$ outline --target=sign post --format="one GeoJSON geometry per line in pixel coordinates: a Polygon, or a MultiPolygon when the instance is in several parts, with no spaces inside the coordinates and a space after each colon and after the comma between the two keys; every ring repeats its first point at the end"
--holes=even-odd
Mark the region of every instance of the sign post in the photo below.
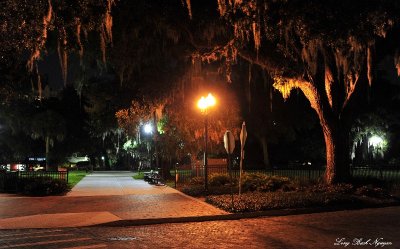
{"type": "Polygon", "coordinates": [[[242,123],[242,128],[240,133],[241,149],[240,167],[239,178],[239,198],[240,200],[241,192],[241,186],[242,174],[243,168],[244,152],[244,148],[247,137],[247,132],[245,122],[242,123]]]}
{"type": "Polygon", "coordinates": [[[224,135],[224,146],[228,155],[228,166],[230,178],[230,184],[231,196],[232,208],[232,212],[234,209],[234,204],[232,178],[232,165],[231,154],[233,153],[235,146],[235,140],[233,134],[228,130],[227,130],[224,135]]]}

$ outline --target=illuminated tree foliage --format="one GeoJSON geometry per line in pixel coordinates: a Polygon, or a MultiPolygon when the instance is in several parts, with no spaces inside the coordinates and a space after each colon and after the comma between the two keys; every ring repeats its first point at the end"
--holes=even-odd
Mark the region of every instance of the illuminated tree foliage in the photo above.
{"type": "MultiPolygon", "coordinates": [[[[144,123],[157,121],[159,129],[157,141],[161,152],[165,151],[164,156],[169,156],[173,155],[177,158],[190,154],[192,159],[196,159],[197,155],[204,148],[204,118],[199,110],[196,106],[196,102],[200,96],[197,91],[187,86],[187,94],[177,94],[173,97],[164,98],[164,102],[157,102],[146,99],[139,101],[134,100],[129,108],[119,110],[116,114],[118,124],[129,136],[138,138],[139,130],[144,123]]],[[[209,116],[209,131],[210,151],[216,154],[223,152],[223,136],[226,130],[230,130],[238,137],[241,120],[240,109],[237,100],[232,92],[228,90],[226,85],[219,83],[219,87],[213,86],[213,92],[217,97],[217,106],[210,111],[209,116]]]]}
{"type": "Polygon", "coordinates": [[[137,137],[141,125],[143,125],[148,122],[153,122],[155,112],[158,113],[158,121],[161,117],[162,105],[157,106],[154,102],[149,100],[145,101],[145,100],[141,101],[133,100],[130,107],[125,109],[122,109],[116,112],[115,116],[116,116],[118,122],[118,126],[124,130],[126,134],[133,137],[137,137]]]}
{"type": "MultiPolygon", "coordinates": [[[[193,93],[186,95],[186,99],[179,96],[166,106],[166,111],[169,123],[168,125],[169,131],[174,132],[179,138],[182,144],[182,148],[185,155],[190,154],[194,160],[200,151],[204,151],[204,119],[203,115],[196,105],[196,101],[200,98],[200,94],[197,95],[193,93]]],[[[242,120],[239,105],[235,96],[228,90],[220,87],[214,90],[213,94],[217,99],[217,105],[209,109],[208,120],[208,132],[209,150],[215,154],[224,153],[223,140],[224,133],[228,130],[232,131],[237,141],[239,137],[240,127],[242,120]]],[[[207,92],[201,94],[206,96],[207,92]]]]}
{"type": "Polygon", "coordinates": [[[274,80],[273,86],[282,93],[283,97],[288,98],[292,89],[299,89],[309,101],[313,109],[317,112],[325,139],[327,160],[326,177],[326,183],[332,183],[345,180],[349,177],[348,158],[349,153],[348,138],[349,126],[347,122],[351,113],[351,101],[355,91],[362,84],[373,81],[373,65],[375,52],[379,47],[389,31],[398,24],[400,5],[399,1],[335,1],[331,0],[323,1],[314,0],[308,1],[296,0],[292,1],[284,0],[271,1],[267,0],[218,0],[218,6],[221,17],[225,19],[230,26],[233,34],[232,38],[224,45],[215,48],[212,52],[201,55],[203,60],[218,60],[223,56],[228,63],[234,63],[237,56],[259,65],[271,74],[274,80]]]}
{"type": "Polygon", "coordinates": [[[364,115],[356,119],[351,129],[352,146],[351,151],[351,157],[353,160],[353,165],[358,166],[362,163],[367,164],[371,163],[370,161],[371,157],[383,159],[388,148],[388,142],[390,139],[389,123],[387,117],[383,118],[385,115],[381,113],[376,113],[372,114],[364,115]],[[371,144],[371,138],[378,137],[382,139],[378,144],[371,144]]]}
{"type": "MultiPolygon", "coordinates": [[[[227,81],[231,81],[231,68],[238,56],[252,64],[257,64],[272,76],[274,88],[280,91],[284,97],[288,98],[292,89],[299,89],[309,101],[319,118],[325,139],[327,160],[326,181],[332,183],[344,180],[349,176],[348,164],[349,146],[348,137],[355,94],[362,85],[371,85],[374,79],[374,63],[378,54],[385,46],[385,52],[394,55],[394,63],[400,73],[400,56],[387,41],[395,38],[393,31],[399,30],[400,2],[396,0],[347,1],[341,0],[258,0],[160,1],[69,0],[65,1],[45,0],[32,1],[24,0],[9,0],[0,2],[0,56],[0,74],[12,72],[14,76],[21,72],[21,65],[25,66],[35,76],[40,99],[42,85],[36,62],[51,48],[58,54],[63,80],[66,85],[69,53],[75,52],[82,57],[86,48],[94,46],[93,40],[100,49],[103,63],[108,58],[121,82],[138,83],[134,78],[141,80],[142,94],[157,89],[168,89],[162,93],[170,101],[178,88],[188,87],[173,82],[177,77],[170,73],[180,69],[187,55],[191,54],[194,68],[202,62],[223,61],[222,68],[226,73],[227,81]],[[110,56],[106,55],[106,48],[113,43],[113,19],[110,13],[117,8],[118,20],[119,25],[114,37],[116,48],[110,56]],[[170,80],[165,80],[166,74],[170,80]]],[[[8,96],[13,88],[0,87],[0,96],[8,96]]],[[[29,84],[33,77],[24,77],[19,80],[29,84]]],[[[182,104],[186,103],[185,91],[181,91],[182,104]]],[[[1,75],[0,80],[14,82],[1,75]]],[[[196,131],[192,130],[192,135],[196,136],[196,131]]]]}
{"type": "MultiPolygon", "coordinates": [[[[146,87],[150,80],[152,88],[156,83],[158,92],[168,87],[163,86],[166,81],[171,81],[179,71],[183,69],[182,61],[189,61],[189,57],[188,46],[183,43],[182,34],[179,27],[183,20],[188,19],[187,15],[182,6],[180,5],[179,0],[171,1],[154,0],[152,1],[119,1],[113,12],[114,20],[113,33],[114,37],[113,42],[113,46],[109,54],[108,61],[112,66],[120,80],[121,85],[132,84],[140,85],[140,87],[146,87]],[[159,73],[154,74],[155,70],[159,73]]],[[[147,92],[151,89],[144,89],[147,92]]]]}
{"type": "Polygon", "coordinates": [[[54,43],[58,54],[64,82],[67,83],[68,54],[72,52],[78,52],[82,58],[85,45],[88,40],[89,33],[93,31],[99,35],[99,43],[101,48],[103,61],[105,61],[106,45],[112,41],[112,22],[111,9],[114,4],[114,0],[71,0],[67,1],[39,0],[34,2],[27,0],[7,0],[0,3],[1,8],[0,17],[2,21],[0,27],[0,63],[4,66],[10,66],[16,63],[26,63],[27,69],[31,72],[37,69],[37,62],[46,51],[48,43],[54,43]],[[50,36],[55,37],[55,42],[50,40],[50,36]]]}

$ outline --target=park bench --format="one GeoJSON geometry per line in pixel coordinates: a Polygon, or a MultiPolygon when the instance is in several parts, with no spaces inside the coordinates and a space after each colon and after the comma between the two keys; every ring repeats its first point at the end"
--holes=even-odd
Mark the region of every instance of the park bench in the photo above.
{"type": "Polygon", "coordinates": [[[161,176],[160,176],[158,171],[154,171],[152,170],[149,172],[144,172],[144,180],[150,183],[154,184],[158,184],[160,182],[161,178],[161,176]]]}

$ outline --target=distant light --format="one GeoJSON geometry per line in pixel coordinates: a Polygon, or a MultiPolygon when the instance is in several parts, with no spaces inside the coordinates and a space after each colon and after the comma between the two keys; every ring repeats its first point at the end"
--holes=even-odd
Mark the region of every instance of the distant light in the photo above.
{"type": "Polygon", "coordinates": [[[100,158],[103,160],[106,158],[103,156],[100,158]]]}
{"type": "Polygon", "coordinates": [[[383,139],[380,137],[376,135],[375,135],[371,137],[370,137],[368,141],[369,145],[371,145],[375,147],[380,147],[383,143],[383,139]]]}
{"type": "Polygon", "coordinates": [[[153,132],[153,128],[151,124],[149,123],[148,123],[144,125],[144,132],[148,134],[151,134],[153,132]]]}
{"type": "Polygon", "coordinates": [[[29,160],[27,161],[45,161],[45,158],[40,158],[42,157],[36,158],[31,157],[27,159],[29,160]]]}
{"type": "Polygon", "coordinates": [[[216,100],[214,96],[210,93],[209,93],[207,97],[202,96],[198,102],[197,105],[201,110],[205,110],[209,107],[211,107],[215,105],[216,104],[216,100]]]}

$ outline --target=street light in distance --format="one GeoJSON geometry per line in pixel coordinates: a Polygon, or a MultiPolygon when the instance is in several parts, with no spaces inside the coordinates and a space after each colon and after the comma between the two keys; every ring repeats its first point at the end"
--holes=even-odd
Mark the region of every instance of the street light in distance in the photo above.
{"type": "Polygon", "coordinates": [[[143,127],[145,133],[148,134],[152,134],[153,132],[153,128],[152,124],[148,123],[144,125],[144,129],[143,127]]]}

